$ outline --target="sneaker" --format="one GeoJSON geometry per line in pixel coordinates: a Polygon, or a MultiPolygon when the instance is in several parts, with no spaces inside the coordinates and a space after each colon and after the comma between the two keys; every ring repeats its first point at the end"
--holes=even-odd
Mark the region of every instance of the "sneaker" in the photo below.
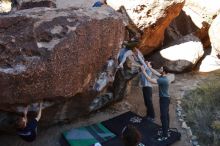
{"type": "Polygon", "coordinates": [[[162,129],[157,131],[157,136],[162,136],[163,132],[162,133],[162,129]]]}
{"type": "Polygon", "coordinates": [[[171,131],[168,130],[168,131],[169,132],[167,133],[169,138],[171,135],[171,131]]]}
{"type": "MultiPolygon", "coordinates": [[[[157,132],[158,137],[159,136],[162,136],[163,132],[161,127],[157,132]]],[[[168,129],[167,137],[170,137],[171,135],[171,131],[172,130],[168,129]]]]}
{"type": "Polygon", "coordinates": [[[156,139],[159,141],[164,141],[168,139],[168,137],[164,137],[162,136],[156,139]]]}

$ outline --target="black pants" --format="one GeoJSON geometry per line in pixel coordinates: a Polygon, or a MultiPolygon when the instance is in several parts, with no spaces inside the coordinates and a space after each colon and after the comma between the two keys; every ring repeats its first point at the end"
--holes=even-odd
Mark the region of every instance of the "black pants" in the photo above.
{"type": "Polygon", "coordinates": [[[168,136],[169,122],[169,110],[170,98],[166,97],[160,97],[160,115],[162,126],[163,136],[166,137],[168,136]]]}
{"type": "Polygon", "coordinates": [[[152,100],[152,87],[144,87],[142,88],[144,99],[145,105],[147,109],[147,117],[154,118],[155,118],[155,114],[153,105],[152,100]]]}

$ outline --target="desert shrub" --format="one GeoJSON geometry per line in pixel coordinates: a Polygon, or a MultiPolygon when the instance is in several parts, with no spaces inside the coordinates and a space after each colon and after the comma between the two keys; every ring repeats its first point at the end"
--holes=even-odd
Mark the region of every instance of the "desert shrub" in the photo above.
{"type": "Polygon", "coordinates": [[[192,128],[193,132],[199,139],[200,144],[206,146],[219,146],[220,144],[220,91],[220,77],[210,80],[206,80],[196,89],[191,91],[187,94],[186,94],[184,99],[183,102],[183,108],[186,115],[186,120],[189,126],[192,128]]]}

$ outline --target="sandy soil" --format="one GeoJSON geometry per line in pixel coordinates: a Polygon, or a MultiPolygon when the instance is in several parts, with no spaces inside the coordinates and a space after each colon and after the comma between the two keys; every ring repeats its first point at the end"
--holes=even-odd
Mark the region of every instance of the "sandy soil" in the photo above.
{"type": "MultiPolygon", "coordinates": [[[[129,94],[121,101],[111,105],[92,114],[88,117],[80,118],[72,123],[66,124],[60,124],[50,128],[46,129],[39,129],[39,134],[36,140],[32,143],[27,143],[21,140],[19,137],[10,135],[0,135],[0,145],[3,146],[60,146],[60,140],[62,132],[71,128],[88,125],[94,123],[109,119],[126,111],[130,110],[144,117],[146,111],[143,100],[142,93],[141,89],[137,85],[135,79],[130,82],[127,90],[129,94]]],[[[177,142],[172,146],[191,146],[189,142],[189,138],[185,132],[181,127],[175,112],[176,100],[182,96],[185,90],[191,89],[194,86],[201,80],[201,76],[196,75],[192,74],[183,74],[179,75],[176,75],[176,79],[174,83],[171,84],[170,91],[172,98],[170,106],[170,119],[171,123],[170,128],[178,128],[182,135],[181,141],[177,142]]],[[[159,98],[158,95],[157,88],[156,85],[153,89],[153,98],[154,106],[156,114],[156,123],[160,124],[159,113],[159,106],[158,102],[159,98]]],[[[43,114],[42,116],[47,116],[43,114]]]]}

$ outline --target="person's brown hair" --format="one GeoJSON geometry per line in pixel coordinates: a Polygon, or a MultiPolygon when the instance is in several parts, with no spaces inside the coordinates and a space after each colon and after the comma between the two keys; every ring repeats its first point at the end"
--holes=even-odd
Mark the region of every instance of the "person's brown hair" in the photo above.
{"type": "Polygon", "coordinates": [[[167,73],[169,72],[169,68],[167,66],[163,66],[163,70],[166,74],[167,73]]]}
{"type": "Polygon", "coordinates": [[[24,120],[23,122],[23,117],[18,117],[17,121],[16,122],[16,127],[19,129],[25,128],[25,125],[26,127],[24,120]]]}
{"type": "Polygon", "coordinates": [[[122,132],[122,139],[124,143],[124,146],[137,146],[139,143],[141,139],[141,135],[139,131],[137,130],[135,126],[131,125],[127,125],[126,128],[125,126],[122,132]]]}

